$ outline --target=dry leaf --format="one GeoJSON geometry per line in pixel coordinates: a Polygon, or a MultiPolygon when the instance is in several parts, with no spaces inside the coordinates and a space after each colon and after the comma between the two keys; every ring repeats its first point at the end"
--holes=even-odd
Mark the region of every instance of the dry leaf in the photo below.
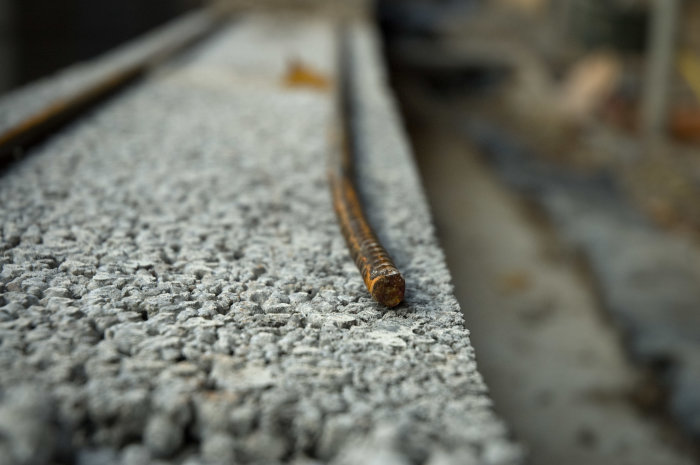
{"type": "Polygon", "coordinates": [[[328,79],[320,73],[312,69],[301,62],[294,59],[289,65],[284,78],[284,84],[288,87],[304,87],[322,91],[328,89],[330,85],[330,83],[328,79]]]}

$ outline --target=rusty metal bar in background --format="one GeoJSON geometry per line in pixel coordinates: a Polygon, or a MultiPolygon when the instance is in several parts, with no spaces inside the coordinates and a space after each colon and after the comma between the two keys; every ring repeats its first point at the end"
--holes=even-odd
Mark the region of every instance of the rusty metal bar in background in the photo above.
{"type": "MultiPolygon", "coordinates": [[[[128,61],[96,79],[71,95],[52,100],[45,106],[30,114],[0,133],[0,167],[4,166],[20,156],[22,149],[44,138],[136,80],[158,64],[191,46],[214,31],[219,23],[218,17],[213,11],[205,10],[188,14],[183,18],[163,27],[159,31],[175,39],[159,45],[144,56],[139,57],[133,61],[128,61]]],[[[125,48],[138,47],[140,43],[138,39],[133,43],[126,44],[125,48]]]]}
{"type": "Polygon", "coordinates": [[[334,207],[345,241],[371,296],[382,305],[393,308],[403,300],[405,291],[405,281],[388,253],[379,241],[369,224],[363,211],[356,186],[354,168],[358,150],[353,122],[357,114],[354,99],[352,59],[348,27],[340,24],[337,37],[336,100],[336,132],[333,147],[334,152],[329,171],[329,178],[334,207]]]}

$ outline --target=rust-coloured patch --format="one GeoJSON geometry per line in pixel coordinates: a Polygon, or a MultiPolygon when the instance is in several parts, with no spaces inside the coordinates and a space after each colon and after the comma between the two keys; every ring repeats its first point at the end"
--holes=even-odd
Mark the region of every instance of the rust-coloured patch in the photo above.
{"type": "MultiPolygon", "coordinates": [[[[340,227],[351,255],[355,262],[372,297],[384,306],[391,308],[396,306],[403,300],[405,292],[405,282],[388,253],[382,246],[371,229],[366,219],[352,181],[346,173],[338,170],[341,174],[329,173],[334,208],[339,221],[340,227]]],[[[346,149],[344,157],[351,157],[346,149]]]]}
{"type": "Polygon", "coordinates": [[[527,272],[517,270],[505,274],[500,277],[500,283],[503,291],[510,294],[519,293],[526,291],[532,287],[532,278],[527,272]]]}
{"type": "Polygon", "coordinates": [[[683,106],[672,110],[670,118],[670,126],[671,132],[676,139],[686,142],[700,142],[700,108],[693,106],[683,106]]]}
{"type": "Polygon", "coordinates": [[[303,87],[321,91],[325,91],[330,87],[330,83],[329,79],[319,72],[314,70],[298,60],[294,60],[290,62],[284,77],[284,85],[288,87],[303,87]]]}

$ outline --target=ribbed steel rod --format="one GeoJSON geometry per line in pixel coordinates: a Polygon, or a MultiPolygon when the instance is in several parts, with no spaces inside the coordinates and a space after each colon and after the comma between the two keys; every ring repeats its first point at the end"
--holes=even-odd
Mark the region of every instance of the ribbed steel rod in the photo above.
{"type": "Polygon", "coordinates": [[[39,140],[71,121],[140,77],[157,64],[190,46],[214,30],[219,23],[214,13],[206,11],[189,14],[188,18],[193,18],[197,15],[208,20],[198,22],[197,27],[185,29],[175,40],[136,61],[125,65],[101,77],[70,96],[55,100],[17,123],[0,134],[0,166],[10,161],[18,150],[39,140]]]}
{"type": "Polygon", "coordinates": [[[369,224],[361,206],[354,181],[354,165],[357,153],[352,121],[356,114],[353,96],[353,63],[347,28],[341,25],[338,31],[338,60],[336,84],[336,115],[337,121],[333,157],[329,171],[329,177],[335,211],[338,218],[341,230],[351,254],[372,297],[381,304],[391,308],[403,301],[405,290],[405,281],[388,253],[380,243],[369,224]]]}

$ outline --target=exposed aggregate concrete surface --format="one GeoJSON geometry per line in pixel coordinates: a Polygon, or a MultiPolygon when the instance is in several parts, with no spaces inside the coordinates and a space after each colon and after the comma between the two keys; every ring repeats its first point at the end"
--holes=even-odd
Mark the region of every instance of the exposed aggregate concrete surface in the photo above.
{"type": "Polygon", "coordinates": [[[407,302],[388,311],[371,300],[342,240],[332,209],[326,177],[332,104],[332,93],[282,85],[285,69],[293,58],[332,78],[334,70],[334,34],[328,21],[250,16],[241,18],[202,47],[53,138],[0,177],[1,256],[0,301],[0,464],[155,464],[311,463],[356,464],[520,464],[522,451],[510,441],[503,424],[494,416],[433,230],[416,172],[383,81],[375,36],[365,24],[352,29],[359,113],[356,120],[365,163],[359,174],[371,218],[408,282],[407,302]]]}

